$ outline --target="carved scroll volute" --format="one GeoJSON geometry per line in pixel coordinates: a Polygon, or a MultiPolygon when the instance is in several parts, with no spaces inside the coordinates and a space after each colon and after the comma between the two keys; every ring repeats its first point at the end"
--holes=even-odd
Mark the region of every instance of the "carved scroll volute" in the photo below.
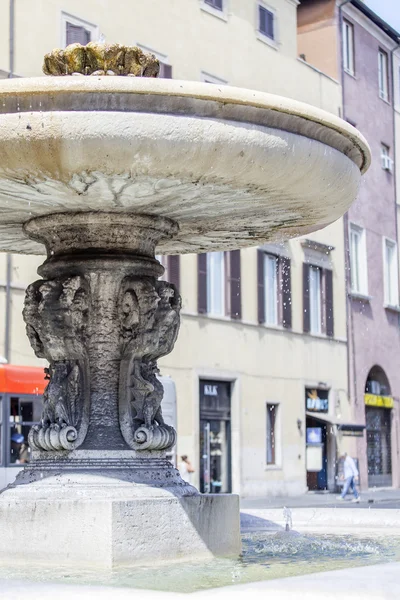
{"type": "Polygon", "coordinates": [[[82,444],[87,432],[89,421],[89,406],[90,402],[88,376],[88,363],[85,347],[85,340],[89,309],[90,292],[86,280],[82,277],[77,276],[38,281],[28,287],[25,300],[25,305],[23,314],[29,339],[36,355],[49,361],[50,367],[46,371],[48,383],[44,393],[44,405],[41,423],[33,427],[29,435],[29,442],[32,449],[49,451],[60,450],[73,450],[82,444]]]}
{"type": "Polygon", "coordinates": [[[122,284],[119,302],[122,356],[121,364],[119,405],[120,417],[120,425],[123,437],[130,447],[136,450],[166,450],[176,443],[176,431],[164,422],[161,406],[164,390],[158,378],[157,358],[169,353],[173,348],[179,330],[179,313],[181,305],[179,294],[174,286],[165,282],[157,282],[153,284],[151,280],[126,278],[122,284]]]}

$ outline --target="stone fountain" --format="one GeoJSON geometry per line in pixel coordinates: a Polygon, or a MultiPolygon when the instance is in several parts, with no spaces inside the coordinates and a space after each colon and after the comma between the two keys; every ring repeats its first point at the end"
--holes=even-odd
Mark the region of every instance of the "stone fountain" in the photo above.
{"type": "Polygon", "coordinates": [[[158,279],[164,272],[154,253],[180,254],[235,249],[314,232],[341,217],[356,196],[361,175],[369,166],[370,155],[367,143],[354,128],[332,115],[297,102],[259,92],[200,83],[157,79],[158,60],[136,48],[91,43],[84,47],[76,44],[45,56],[44,72],[51,77],[6,80],[0,83],[0,251],[41,255],[46,248],[47,258],[38,271],[42,278],[27,288],[24,315],[28,337],[36,355],[49,361],[42,419],[29,435],[33,459],[0,496],[0,562],[105,567],[211,555],[236,555],[240,552],[239,503],[235,495],[203,495],[183,480],[164,456],[176,441],[176,431],[162,419],[163,388],[157,377],[157,359],[172,351],[179,329],[181,301],[176,287],[158,279]]]}

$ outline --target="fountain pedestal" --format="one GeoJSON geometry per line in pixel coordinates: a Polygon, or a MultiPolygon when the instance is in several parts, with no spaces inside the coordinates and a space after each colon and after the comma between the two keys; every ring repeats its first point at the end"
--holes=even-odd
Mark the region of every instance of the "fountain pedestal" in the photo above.
{"type": "Polygon", "coordinates": [[[30,430],[29,438],[33,459],[0,499],[1,538],[0,555],[15,563],[18,559],[51,563],[111,566],[122,564],[145,564],[157,560],[212,554],[237,555],[240,551],[238,498],[230,495],[201,495],[185,481],[165,458],[165,454],[176,442],[176,431],[164,421],[161,407],[163,388],[157,377],[157,359],[171,351],[178,335],[181,302],[177,289],[166,281],[157,281],[164,269],[154,258],[155,245],[163,238],[170,237],[179,230],[177,224],[166,218],[89,212],[85,213],[51,215],[31,220],[24,227],[29,236],[45,244],[49,256],[38,272],[44,277],[27,288],[24,312],[28,335],[36,356],[49,360],[42,421],[30,430]]]}

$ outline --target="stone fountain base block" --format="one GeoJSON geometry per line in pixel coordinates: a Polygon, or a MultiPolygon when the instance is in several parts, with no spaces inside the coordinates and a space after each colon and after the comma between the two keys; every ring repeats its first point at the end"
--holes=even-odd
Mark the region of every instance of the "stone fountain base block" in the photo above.
{"type": "Polygon", "coordinates": [[[153,565],[157,562],[206,558],[213,556],[237,556],[241,552],[239,509],[239,497],[235,495],[199,495],[179,497],[167,494],[160,497],[144,497],[142,488],[140,497],[130,499],[102,498],[100,494],[93,496],[89,490],[79,498],[52,497],[42,498],[36,493],[30,494],[29,485],[15,497],[15,490],[8,490],[0,496],[0,564],[10,564],[24,566],[39,564],[51,566],[110,568],[122,565],[153,565]]]}

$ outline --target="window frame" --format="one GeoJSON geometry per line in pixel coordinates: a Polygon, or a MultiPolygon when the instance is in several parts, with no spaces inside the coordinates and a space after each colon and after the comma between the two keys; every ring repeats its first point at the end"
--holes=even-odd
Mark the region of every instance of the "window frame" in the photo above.
{"type": "Polygon", "coordinates": [[[323,334],[324,327],[323,318],[323,291],[322,272],[322,268],[316,265],[310,264],[309,267],[309,299],[310,321],[310,333],[314,335],[319,335],[323,334]],[[318,272],[318,279],[319,285],[318,294],[316,295],[317,303],[316,305],[318,314],[316,320],[315,318],[315,323],[318,323],[318,328],[314,329],[313,324],[314,318],[313,318],[312,295],[312,273],[318,272]]]}
{"type": "Polygon", "coordinates": [[[386,102],[389,102],[389,58],[388,53],[384,50],[380,48],[378,52],[378,81],[379,97],[386,102]],[[383,60],[381,62],[381,56],[383,60]],[[381,83],[385,85],[381,86],[381,83]]]}
{"type": "Polygon", "coordinates": [[[263,259],[264,263],[263,268],[264,266],[264,324],[268,326],[278,326],[280,319],[280,296],[278,292],[279,278],[279,256],[266,252],[264,252],[263,259]],[[273,300],[275,304],[274,316],[274,320],[269,321],[269,304],[268,299],[270,287],[267,283],[268,283],[270,279],[267,272],[266,264],[274,262],[274,267],[273,296],[274,296],[273,300]]]}
{"type": "Polygon", "coordinates": [[[208,252],[207,255],[207,316],[222,317],[227,316],[227,288],[226,284],[227,280],[227,273],[228,261],[225,252],[208,252]],[[215,287],[213,286],[212,267],[212,257],[214,257],[219,254],[222,260],[221,273],[220,303],[221,308],[221,312],[216,312],[214,309],[216,304],[212,298],[215,287]]]}
{"type": "Polygon", "coordinates": [[[215,7],[212,2],[212,0],[199,0],[200,4],[200,9],[205,12],[226,22],[228,21],[228,6],[229,0],[222,0],[221,5],[222,3],[222,8],[215,7]]]}
{"type": "MultiPolygon", "coordinates": [[[[18,398],[19,403],[24,400],[34,403],[40,399],[41,404],[40,411],[42,415],[44,398],[43,395],[10,393],[8,393],[3,395],[3,416],[6,416],[7,421],[3,423],[4,427],[3,431],[4,441],[3,447],[5,451],[4,454],[2,466],[8,468],[21,468],[21,463],[12,463],[10,459],[11,441],[11,432],[12,428],[18,426],[23,427],[32,426],[41,422],[39,421],[23,421],[23,420],[16,422],[11,420],[10,409],[11,411],[11,402],[12,398],[18,398]]],[[[28,443],[28,439],[26,439],[24,443],[28,443]]]]}
{"type": "Polygon", "coordinates": [[[399,306],[399,288],[398,265],[398,249],[396,241],[386,237],[383,237],[383,259],[384,301],[384,306],[398,308],[399,306]],[[387,260],[387,250],[389,246],[393,249],[393,259],[390,265],[387,260]]]}
{"type": "Polygon", "coordinates": [[[224,0],[203,0],[205,4],[211,7],[212,9],[217,10],[223,13],[224,11],[224,0]],[[221,7],[215,5],[216,1],[220,2],[221,6],[221,7]]]}
{"type": "Polygon", "coordinates": [[[350,275],[350,279],[351,293],[368,296],[368,260],[367,256],[366,229],[352,222],[349,222],[349,241],[350,275]],[[353,236],[358,236],[359,241],[358,246],[357,257],[354,257],[352,239],[353,236]],[[355,264],[354,259],[357,258],[357,271],[358,286],[353,285],[355,284],[353,275],[356,271],[354,268],[355,264]]]}
{"type": "Polygon", "coordinates": [[[348,75],[355,76],[355,60],[354,37],[354,25],[346,19],[343,19],[342,26],[342,45],[343,65],[343,69],[348,75]],[[351,32],[348,37],[347,32],[351,32]]]}
{"type": "Polygon", "coordinates": [[[61,13],[61,32],[60,36],[61,42],[61,47],[64,48],[66,47],[67,35],[67,23],[80,27],[84,27],[88,31],[90,31],[91,35],[91,41],[98,41],[100,36],[99,27],[93,23],[87,21],[62,10],[61,13]]]}
{"type": "Polygon", "coordinates": [[[167,67],[171,68],[171,79],[172,77],[172,65],[168,57],[169,56],[154,50],[154,49],[144,45],[137,42],[136,45],[139,48],[144,52],[153,54],[158,60],[160,64],[160,70],[158,78],[165,78],[162,74],[163,67],[167,67]]]}
{"type": "Polygon", "coordinates": [[[258,7],[257,16],[258,19],[257,24],[257,29],[258,33],[266,38],[271,42],[276,42],[276,14],[274,10],[273,10],[263,2],[258,2],[257,9],[258,7]],[[261,30],[261,11],[264,11],[270,15],[272,19],[272,37],[265,31],[261,30]]]}

